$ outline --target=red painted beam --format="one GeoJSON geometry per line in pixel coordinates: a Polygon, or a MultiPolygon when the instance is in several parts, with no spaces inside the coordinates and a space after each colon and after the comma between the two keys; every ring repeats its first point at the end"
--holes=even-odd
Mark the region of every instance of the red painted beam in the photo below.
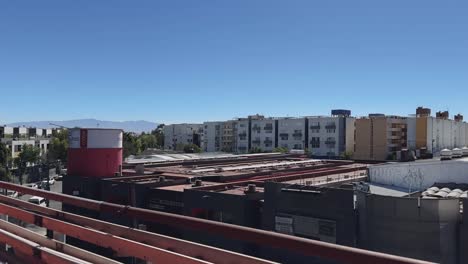
{"type": "Polygon", "coordinates": [[[165,250],[157,248],[133,241],[114,236],[88,228],[68,223],[51,218],[43,216],[14,207],[3,204],[0,204],[0,213],[5,214],[29,223],[62,233],[67,235],[99,246],[111,249],[121,256],[133,256],[146,261],[150,261],[154,263],[162,262],[167,263],[193,264],[196,263],[210,263],[204,261],[185,256],[165,250]]]}
{"type": "Polygon", "coordinates": [[[126,206],[81,198],[63,194],[49,192],[25,187],[5,182],[0,182],[0,188],[10,189],[25,193],[33,194],[53,200],[61,201],[68,204],[102,212],[106,212],[123,217],[137,218],[141,220],[163,224],[180,228],[182,227],[192,230],[204,231],[230,239],[235,239],[243,241],[276,248],[289,250],[303,255],[319,257],[344,263],[360,264],[365,263],[404,264],[416,264],[431,263],[423,261],[386,254],[338,245],[297,237],[256,229],[200,219],[133,207],[126,206]]]}
{"type": "Polygon", "coordinates": [[[165,236],[114,224],[82,216],[40,206],[24,201],[6,196],[0,195],[0,203],[6,204],[32,211],[66,222],[88,227],[117,236],[171,251],[181,254],[205,260],[209,262],[224,264],[271,264],[272,262],[244,255],[237,253],[195,243],[165,236]]]}
{"type": "Polygon", "coordinates": [[[91,263],[100,264],[116,264],[121,263],[82,249],[48,238],[47,237],[17,225],[8,222],[0,219],[0,229],[4,230],[8,232],[48,248],[71,256],[91,263]]]}
{"type": "Polygon", "coordinates": [[[67,264],[81,264],[90,263],[68,256],[64,255],[60,253],[40,246],[39,244],[32,242],[8,232],[0,229],[0,241],[9,245],[12,246],[15,251],[16,252],[20,253],[20,259],[27,259],[28,263],[33,263],[31,264],[40,263],[67,264]]]}

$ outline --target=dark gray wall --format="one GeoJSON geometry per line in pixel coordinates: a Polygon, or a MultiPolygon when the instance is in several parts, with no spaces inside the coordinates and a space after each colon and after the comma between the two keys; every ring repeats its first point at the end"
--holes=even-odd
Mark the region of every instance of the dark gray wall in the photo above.
{"type": "Polygon", "coordinates": [[[265,186],[265,200],[263,212],[263,229],[275,231],[275,216],[284,215],[296,215],[334,221],[336,222],[336,243],[341,245],[356,246],[356,236],[357,218],[354,210],[353,197],[353,190],[326,188],[317,188],[302,186],[303,192],[290,192],[281,190],[285,188],[292,189],[296,188],[281,183],[267,182],[265,186]],[[307,190],[315,190],[321,193],[307,192],[307,190]]]}
{"type": "Polygon", "coordinates": [[[366,249],[441,263],[456,263],[457,255],[457,226],[459,218],[459,201],[455,199],[448,200],[424,199],[406,198],[372,195],[358,192],[359,232],[359,246],[366,249]]]}
{"type": "MultiPolygon", "coordinates": [[[[460,226],[459,239],[460,243],[459,244],[459,253],[460,251],[459,258],[459,263],[468,263],[468,217],[465,212],[463,216],[460,226]]],[[[468,199],[463,199],[463,206],[464,210],[468,210],[468,199]]]]}

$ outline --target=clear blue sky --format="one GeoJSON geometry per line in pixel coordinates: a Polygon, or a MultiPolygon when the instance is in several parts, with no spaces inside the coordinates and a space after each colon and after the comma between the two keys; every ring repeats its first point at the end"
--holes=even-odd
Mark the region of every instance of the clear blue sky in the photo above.
{"type": "Polygon", "coordinates": [[[169,123],[187,121],[220,120],[257,113],[274,116],[328,114],[331,108],[347,108],[357,115],[378,112],[409,115],[420,104],[437,110],[449,109],[453,115],[458,112],[468,115],[468,1],[399,0],[385,1],[335,1],[213,0],[159,1],[77,0],[37,1],[4,0],[0,2],[0,123],[37,120],[59,120],[91,117],[109,120],[145,120],[169,123]]]}

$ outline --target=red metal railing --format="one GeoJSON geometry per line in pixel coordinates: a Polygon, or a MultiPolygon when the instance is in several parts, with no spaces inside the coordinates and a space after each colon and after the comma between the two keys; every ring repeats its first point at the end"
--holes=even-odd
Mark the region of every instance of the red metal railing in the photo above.
{"type": "Polygon", "coordinates": [[[110,213],[116,215],[172,226],[180,228],[184,228],[201,231],[222,236],[228,239],[234,239],[266,246],[289,250],[307,256],[313,256],[335,261],[342,263],[354,263],[358,264],[367,263],[402,264],[423,264],[428,262],[375,252],[317,241],[261,230],[195,218],[138,208],[81,198],[63,194],[34,189],[0,181],[0,188],[8,189],[39,196],[52,200],[60,201],[67,204],[97,211],[110,213]]]}

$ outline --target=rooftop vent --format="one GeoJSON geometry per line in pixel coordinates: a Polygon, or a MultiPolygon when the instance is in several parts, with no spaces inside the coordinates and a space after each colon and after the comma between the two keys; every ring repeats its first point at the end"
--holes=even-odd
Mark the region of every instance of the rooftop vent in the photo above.
{"type": "Polygon", "coordinates": [[[195,182],[193,186],[194,187],[199,187],[203,185],[202,180],[198,179],[196,180],[195,181],[195,182]]]}
{"type": "Polygon", "coordinates": [[[247,191],[246,189],[245,193],[255,193],[256,191],[256,185],[254,184],[248,184],[247,187],[247,191]]]}

